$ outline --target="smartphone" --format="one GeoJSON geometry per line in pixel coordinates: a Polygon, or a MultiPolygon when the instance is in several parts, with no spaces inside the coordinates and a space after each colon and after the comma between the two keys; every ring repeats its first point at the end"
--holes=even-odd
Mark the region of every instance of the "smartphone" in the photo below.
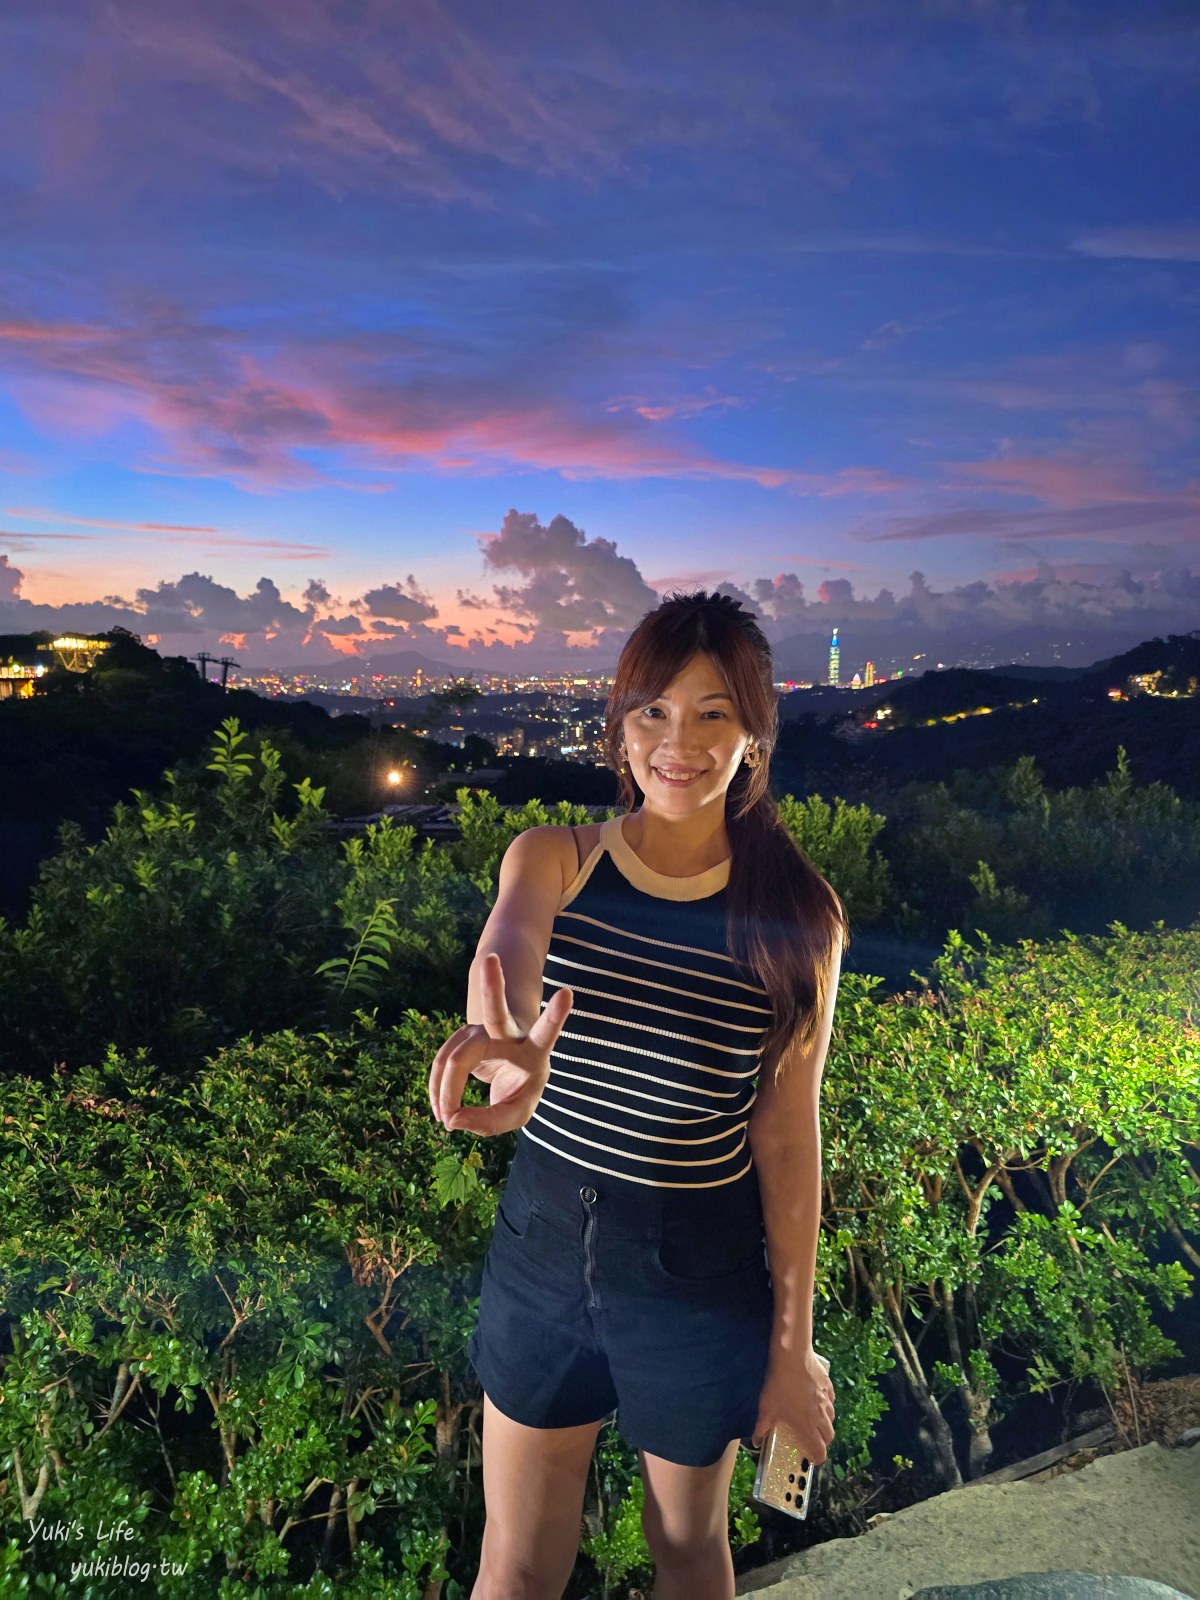
{"type": "MultiPolygon", "coordinates": [[[[794,1436],[786,1426],[777,1423],[768,1433],[762,1444],[752,1495],[761,1503],[798,1519],[806,1518],[817,1469],[802,1452],[794,1436]]],[[[830,1363],[818,1354],[817,1359],[828,1372],[830,1363]]]]}

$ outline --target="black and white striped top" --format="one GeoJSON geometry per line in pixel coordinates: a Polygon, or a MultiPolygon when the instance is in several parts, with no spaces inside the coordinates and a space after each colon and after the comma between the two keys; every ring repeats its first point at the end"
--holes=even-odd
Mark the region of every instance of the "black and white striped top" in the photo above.
{"type": "Polygon", "coordinates": [[[645,866],[624,838],[620,815],[603,823],[599,841],[559,901],[544,971],[542,1008],[560,987],[570,987],[575,1002],[550,1056],[550,1075],[534,1114],[518,1133],[580,1169],[658,1188],[705,1189],[735,1182],[754,1164],[745,1129],[754,1100],[762,1045],[772,1015],[767,991],[726,953],[726,895],[729,861],[688,877],[668,877],[645,866]]]}

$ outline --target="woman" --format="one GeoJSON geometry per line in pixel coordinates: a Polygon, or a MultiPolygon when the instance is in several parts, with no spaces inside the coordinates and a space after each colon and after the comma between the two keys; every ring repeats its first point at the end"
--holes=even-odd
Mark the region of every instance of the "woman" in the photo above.
{"type": "Polygon", "coordinates": [[[619,774],[623,814],[583,828],[534,827],[511,841],[470,974],[466,1023],[438,1050],[428,1082],[432,1109],[448,1129],[484,1135],[520,1130],[488,1255],[470,1358],[484,1388],[483,1469],[487,1517],[474,1600],[558,1600],[576,1561],[587,1473],[599,1428],[611,1416],[640,1457],[646,1538],[656,1564],[655,1600],[728,1600],[735,1592],[728,1529],[728,1489],[740,1440],[758,1445],[776,1421],[794,1426],[810,1459],[820,1463],[833,1436],[833,1387],[812,1352],[812,1305],[820,1211],[819,1090],[848,925],[841,899],[789,839],[768,790],[768,762],[778,731],[770,646],[753,617],[728,596],[676,593],[644,617],[623,648],[606,711],[607,758],[619,774]],[[490,1107],[461,1107],[468,1075],[490,1084],[490,1107]]]}

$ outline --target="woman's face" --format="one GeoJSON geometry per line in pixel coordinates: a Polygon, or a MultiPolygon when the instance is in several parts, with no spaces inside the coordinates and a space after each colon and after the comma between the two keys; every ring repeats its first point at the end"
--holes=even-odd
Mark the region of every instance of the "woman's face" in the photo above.
{"type": "Polygon", "coordinates": [[[621,724],[632,776],[650,804],[688,810],[727,791],[751,739],[710,655],[698,652],[657,700],[628,712],[621,724]],[[672,783],[666,774],[682,770],[698,774],[688,782],[672,783]]]}

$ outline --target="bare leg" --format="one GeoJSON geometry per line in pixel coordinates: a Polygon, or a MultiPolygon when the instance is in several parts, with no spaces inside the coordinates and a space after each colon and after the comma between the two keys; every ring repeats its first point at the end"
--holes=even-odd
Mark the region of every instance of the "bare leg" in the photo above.
{"type": "Polygon", "coordinates": [[[469,1600],[560,1600],[578,1555],[586,1480],[602,1419],[573,1427],[546,1429],[526,1427],[502,1414],[485,1393],[483,1411],[483,1476],[486,1516],[479,1571],[469,1600]]]}
{"type": "Polygon", "coordinates": [[[728,1498],[739,1442],[733,1439],[722,1458],[705,1468],[684,1467],[638,1450],[644,1489],[643,1528],[657,1570],[652,1600],[733,1600],[735,1591],[732,1558],[728,1538],[728,1498]]]}

